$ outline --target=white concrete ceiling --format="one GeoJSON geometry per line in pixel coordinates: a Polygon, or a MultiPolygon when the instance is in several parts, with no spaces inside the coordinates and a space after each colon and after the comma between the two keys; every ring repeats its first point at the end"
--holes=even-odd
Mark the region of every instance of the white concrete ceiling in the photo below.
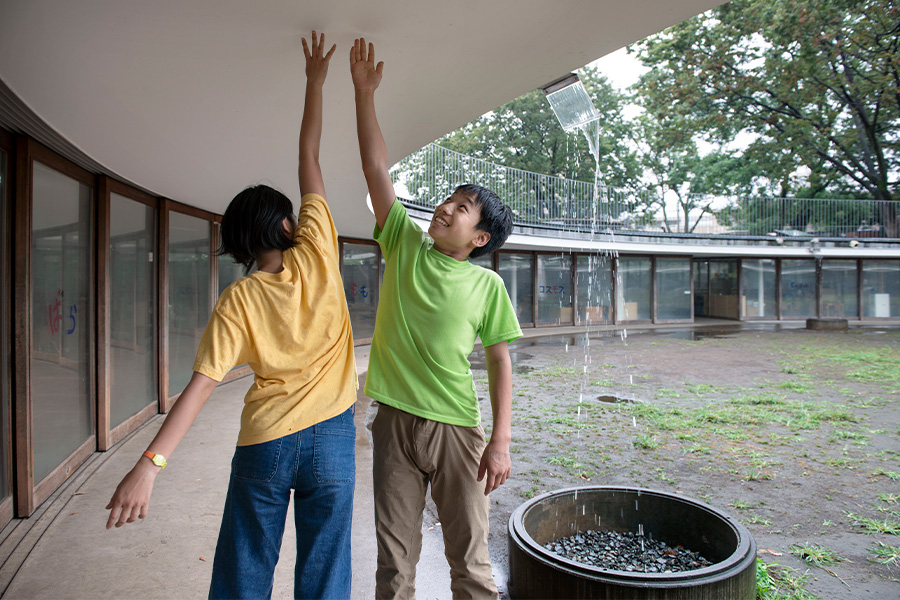
{"type": "Polygon", "coordinates": [[[48,125],[111,173],[162,196],[220,213],[235,194],[250,183],[269,182],[285,192],[297,205],[296,146],[305,82],[300,38],[314,28],[326,32],[326,42],[339,45],[326,82],[322,164],[330,202],[341,234],[370,238],[373,219],[364,207],[365,185],[359,165],[348,54],[353,38],[361,34],[376,44],[377,59],[385,61],[384,81],[375,101],[392,160],[396,160],[501,104],[623,46],[719,4],[720,0],[433,0],[1,0],[0,5],[0,79],[48,125]]]}

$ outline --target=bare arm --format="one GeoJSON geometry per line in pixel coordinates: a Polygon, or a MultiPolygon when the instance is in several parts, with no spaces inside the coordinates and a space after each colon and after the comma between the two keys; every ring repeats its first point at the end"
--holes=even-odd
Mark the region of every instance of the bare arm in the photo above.
{"type": "MultiPolygon", "coordinates": [[[[217,385],[215,380],[195,372],[187,386],[174,405],[157,434],[147,448],[152,452],[160,454],[168,458],[183,438],[217,385]]],[[[147,458],[142,455],[133,469],[122,479],[106,508],[111,511],[106,526],[107,530],[114,525],[118,527],[146,516],[154,480],[161,468],[156,466],[147,458]]]]}
{"type": "Polygon", "coordinates": [[[367,49],[365,38],[358,38],[350,52],[350,67],[355,93],[358,139],[363,170],[377,223],[382,229],[395,199],[394,191],[389,172],[388,152],[376,116],[374,101],[374,93],[382,80],[383,62],[375,63],[374,45],[370,42],[367,49]]]}
{"type": "Polygon", "coordinates": [[[487,361],[488,381],[493,417],[492,431],[489,442],[484,450],[479,467],[478,478],[479,482],[486,476],[485,496],[506,482],[511,473],[511,462],[509,449],[511,440],[511,419],[512,385],[511,362],[507,342],[501,342],[485,348],[487,361]]]}
{"type": "Polygon", "coordinates": [[[301,194],[316,193],[325,198],[325,188],[319,161],[319,154],[322,129],[323,88],[330,60],[337,46],[332,46],[328,53],[324,55],[324,33],[317,39],[316,31],[312,31],[311,46],[304,37],[302,42],[306,64],[306,74],[307,78],[304,108],[299,139],[299,158],[298,175],[301,194]]]}

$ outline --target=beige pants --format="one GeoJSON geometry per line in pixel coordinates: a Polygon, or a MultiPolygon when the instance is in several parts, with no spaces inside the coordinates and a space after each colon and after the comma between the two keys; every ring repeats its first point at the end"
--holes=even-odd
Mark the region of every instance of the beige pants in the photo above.
{"type": "Polygon", "coordinates": [[[372,427],[374,454],[374,501],[378,554],[376,580],[376,599],[415,599],[416,567],[422,547],[422,524],[426,490],[429,482],[443,533],[446,557],[450,565],[451,589],[454,598],[497,598],[498,594],[492,575],[488,551],[489,503],[484,493],[484,482],[477,482],[477,473],[485,442],[483,428],[450,425],[429,420],[380,404],[372,427]]]}

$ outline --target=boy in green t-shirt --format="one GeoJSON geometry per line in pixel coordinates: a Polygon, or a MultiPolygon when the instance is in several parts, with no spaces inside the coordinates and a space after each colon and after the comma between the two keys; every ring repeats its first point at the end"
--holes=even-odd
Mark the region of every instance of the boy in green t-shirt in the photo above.
{"type": "Polygon", "coordinates": [[[375,115],[374,93],[381,80],[383,63],[375,63],[373,46],[360,37],[351,51],[350,62],[355,94],[360,155],[377,224],[374,235],[382,249],[386,263],[364,391],[380,404],[373,426],[375,511],[378,554],[376,598],[414,597],[416,567],[422,544],[421,528],[426,489],[429,483],[441,522],[454,597],[497,597],[488,554],[488,495],[510,476],[511,402],[511,367],[507,342],[522,336],[514,311],[500,275],[469,263],[467,258],[490,254],[504,243],[512,228],[511,212],[492,191],[473,185],[461,186],[435,210],[427,237],[410,219],[402,205],[395,200],[386,147],[375,115]],[[468,357],[478,336],[486,350],[493,421],[491,440],[486,443],[468,357]]]}

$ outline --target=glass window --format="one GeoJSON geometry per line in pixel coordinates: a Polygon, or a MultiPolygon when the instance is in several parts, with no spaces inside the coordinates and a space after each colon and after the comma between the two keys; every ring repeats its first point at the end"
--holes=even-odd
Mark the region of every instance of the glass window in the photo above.
{"type": "Polygon", "coordinates": [[[538,324],[573,324],[572,306],[573,302],[571,269],[573,258],[569,255],[537,255],[538,311],[538,324]]]}
{"type": "Polygon", "coordinates": [[[657,318],[663,320],[688,320],[692,319],[691,280],[691,262],[689,258],[681,257],[658,257],[656,261],[657,309],[657,318]]]}
{"type": "Polygon", "coordinates": [[[34,484],[41,481],[87,440],[94,433],[94,421],[90,343],[93,329],[90,285],[92,280],[91,223],[91,188],[38,162],[34,162],[33,176],[32,241],[32,324],[31,382],[33,422],[34,484]]]}
{"type": "Polygon", "coordinates": [[[709,272],[709,305],[707,315],[712,316],[739,319],[737,291],[737,259],[729,260],[711,260],[709,272]]]}
{"type": "Polygon", "coordinates": [[[515,310],[519,323],[533,323],[533,288],[532,255],[528,254],[500,253],[498,257],[499,272],[504,282],[505,286],[515,310]]]}
{"type": "Polygon", "coordinates": [[[858,305],[857,301],[858,283],[857,260],[835,260],[827,259],[822,261],[822,317],[858,318],[858,305]]]}
{"type": "Polygon", "coordinates": [[[2,284],[0,291],[0,503],[11,495],[11,471],[11,435],[9,409],[9,393],[10,387],[8,367],[9,361],[9,338],[8,326],[9,294],[12,289],[11,273],[8,267],[8,247],[10,240],[7,220],[9,188],[7,184],[8,154],[0,148],[0,280],[2,284]]]}
{"type": "Polygon", "coordinates": [[[651,259],[647,257],[624,257],[620,256],[618,260],[617,279],[617,293],[616,316],[618,321],[651,320],[651,259]]]}
{"type": "Polygon", "coordinates": [[[693,264],[694,278],[694,316],[704,316],[708,315],[708,304],[709,260],[695,260],[693,264]]]}
{"type": "Polygon", "coordinates": [[[863,316],[878,318],[895,317],[900,316],[900,262],[893,260],[867,260],[862,262],[863,268],[863,316]]]}
{"type": "Polygon", "coordinates": [[[168,260],[169,286],[168,328],[169,342],[169,366],[168,392],[169,396],[179,395],[190,380],[196,352],[210,314],[210,225],[208,221],[172,211],[169,215],[169,256],[168,260]]]}
{"type": "Polygon", "coordinates": [[[216,258],[217,262],[218,282],[218,292],[217,296],[220,296],[229,285],[242,277],[244,273],[244,269],[243,265],[236,263],[230,255],[218,255],[216,258]]]}
{"type": "Polygon", "coordinates": [[[374,332],[379,293],[378,280],[378,261],[379,257],[378,246],[371,244],[349,243],[344,242],[343,247],[343,268],[342,275],[345,295],[349,311],[354,339],[361,339],[371,338],[374,332]]]}
{"type": "Polygon", "coordinates": [[[492,254],[487,255],[483,255],[475,258],[468,259],[470,263],[488,269],[492,269],[492,254]]]}
{"type": "Polygon", "coordinates": [[[576,262],[577,323],[594,324],[610,321],[612,317],[611,313],[612,297],[612,258],[610,254],[596,254],[594,255],[578,255],[576,262]]]}
{"type": "Polygon", "coordinates": [[[807,318],[816,316],[816,273],[814,260],[794,259],[783,259],[781,276],[782,318],[807,318]]]}
{"type": "Polygon", "coordinates": [[[762,317],[776,317],[776,272],[774,259],[744,259],[741,264],[742,308],[742,316],[747,318],[762,317]]]}
{"type": "Polygon", "coordinates": [[[110,374],[110,428],[116,427],[148,405],[157,401],[156,353],[156,289],[154,265],[155,229],[153,208],[113,193],[110,202],[110,374]]]}

